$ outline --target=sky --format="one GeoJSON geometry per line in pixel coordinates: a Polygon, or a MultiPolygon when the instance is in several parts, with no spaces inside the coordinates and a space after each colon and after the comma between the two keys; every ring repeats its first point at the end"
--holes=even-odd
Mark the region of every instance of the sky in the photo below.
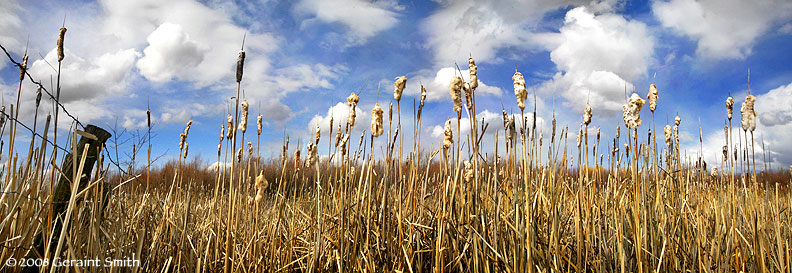
{"type": "MultiPolygon", "coordinates": [[[[320,153],[328,154],[329,120],[344,121],[349,111],[344,99],[352,92],[360,92],[356,124],[350,138],[357,141],[364,130],[369,132],[370,112],[376,102],[388,112],[395,77],[405,75],[408,79],[402,105],[394,103],[394,120],[401,111],[405,146],[412,147],[415,106],[423,83],[428,92],[420,134],[422,148],[437,147],[445,120],[455,116],[447,86],[458,65],[467,80],[467,58],[472,55],[478,65],[477,116],[490,124],[483,143],[492,152],[496,130],[502,132],[501,110],[518,114],[511,78],[515,68],[524,75],[529,94],[526,111],[537,109],[537,125],[549,140],[549,121],[555,116],[560,127],[570,126],[569,142],[574,143],[587,101],[595,112],[590,131],[600,126],[603,139],[613,138],[617,125],[623,127],[622,104],[633,90],[645,99],[651,82],[659,89],[658,109],[654,113],[655,126],[660,131],[678,115],[681,119],[681,145],[692,158],[702,151],[706,161],[717,165],[724,141],[725,101],[730,93],[736,101],[733,127],[740,128],[740,105],[749,92],[757,97],[758,125],[754,133],[757,155],[766,150],[773,168],[785,168],[792,163],[792,21],[792,2],[783,0],[557,1],[553,0],[495,1],[300,0],[296,1],[161,0],[33,1],[0,0],[0,42],[17,61],[27,49],[30,75],[50,87],[57,68],[56,42],[60,26],[66,22],[65,57],[61,69],[61,100],[67,109],[84,123],[140,135],[146,130],[146,109],[151,107],[154,155],[163,155],[162,161],[178,157],[179,136],[188,120],[194,120],[187,140],[192,154],[214,163],[220,128],[236,97],[235,65],[243,40],[246,56],[241,95],[250,102],[250,120],[246,138],[253,140],[263,156],[279,156],[284,134],[289,134],[292,149],[303,148],[317,126],[323,131],[320,153]],[[259,142],[255,126],[257,115],[263,116],[264,126],[259,142]],[[703,134],[703,148],[698,144],[699,125],[703,134]]],[[[15,103],[18,90],[18,69],[4,58],[0,65],[0,88],[3,106],[15,103]]],[[[31,123],[35,115],[35,87],[28,82],[22,85],[20,120],[31,123]]],[[[652,114],[646,106],[640,114],[644,122],[638,133],[644,138],[652,123],[652,114]]],[[[39,126],[52,109],[46,97],[38,114],[39,126]]],[[[130,155],[132,140],[121,145],[122,157],[130,155]]],[[[63,131],[70,126],[70,120],[61,118],[59,126],[63,131]]],[[[383,145],[384,137],[379,137],[374,145],[383,145]]]]}

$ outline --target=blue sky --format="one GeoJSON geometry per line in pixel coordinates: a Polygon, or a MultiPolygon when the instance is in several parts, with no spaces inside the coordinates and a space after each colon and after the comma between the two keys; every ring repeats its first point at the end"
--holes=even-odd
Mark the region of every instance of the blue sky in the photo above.
{"type": "MultiPolygon", "coordinates": [[[[0,0],[0,41],[18,60],[28,43],[30,73],[47,84],[54,71],[44,60],[55,65],[55,42],[65,14],[67,31],[62,85],[65,105],[86,123],[129,130],[144,130],[147,103],[152,108],[155,154],[177,155],[179,134],[188,120],[195,120],[188,139],[191,154],[214,161],[220,125],[235,93],[234,64],[245,32],[246,68],[242,88],[252,107],[248,138],[255,133],[255,117],[262,113],[265,123],[260,143],[263,155],[278,155],[284,131],[292,137],[292,150],[300,139],[303,145],[318,123],[323,130],[322,152],[326,153],[330,115],[337,121],[346,119],[345,97],[362,87],[357,123],[352,138],[356,140],[369,123],[369,114],[380,86],[379,102],[387,111],[395,76],[407,75],[408,83],[402,103],[402,124],[412,124],[413,101],[418,99],[419,82],[429,90],[422,131],[422,143],[427,149],[442,137],[440,126],[453,115],[447,86],[456,61],[464,71],[468,55],[476,59],[481,86],[477,92],[477,111],[494,128],[501,128],[500,110],[517,112],[511,77],[515,67],[525,75],[529,91],[528,109],[539,108],[538,122],[547,136],[554,108],[559,124],[571,127],[572,143],[587,100],[595,113],[591,127],[601,126],[604,140],[612,136],[616,126],[622,125],[621,112],[626,87],[645,98],[650,82],[657,84],[660,98],[654,120],[659,131],[678,114],[682,119],[682,143],[693,157],[697,152],[699,119],[704,133],[704,158],[713,163],[723,144],[724,102],[730,91],[736,99],[734,127],[740,127],[739,107],[748,92],[748,68],[751,72],[751,91],[758,97],[757,108],[759,119],[756,141],[764,140],[775,168],[792,164],[792,64],[792,4],[782,0],[745,1],[687,0],[655,1],[374,1],[352,0],[324,1],[191,1],[30,1],[0,0]]],[[[8,61],[0,64],[0,86],[6,106],[16,99],[17,71],[8,61]]],[[[24,84],[21,115],[32,121],[34,88],[24,84]]],[[[651,111],[643,109],[642,137],[651,126],[651,111]]],[[[41,108],[39,117],[51,111],[49,107],[41,108]]],[[[412,136],[411,127],[403,133],[412,136]]]]}

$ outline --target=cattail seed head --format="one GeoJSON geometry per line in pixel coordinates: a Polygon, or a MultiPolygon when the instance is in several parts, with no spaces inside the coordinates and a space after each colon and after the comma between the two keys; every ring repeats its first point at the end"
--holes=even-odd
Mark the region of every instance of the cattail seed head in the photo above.
{"type": "Polygon", "coordinates": [[[444,132],[443,149],[446,150],[450,148],[453,143],[453,133],[451,125],[451,119],[448,119],[445,124],[444,128],[444,132]]]}
{"type": "Polygon", "coordinates": [[[733,111],[734,100],[733,97],[729,96],[726,100],[727,116],[727,117],[730,121],[732,119],[733,111]]]}
{"type": "Polygon", "coordinates": [[[341,140],[341,126],[339,123],[338,128],[337,132],[336,130],[335,143],[335,147],[339,147],[338,146],[341,140]]]}
{"type": "Polygon", "coordinates": [[[588,102],[587,102],[586,106],[585,106],[583,119],[585,125],[589,125],[591,123],[592,115],[592,109],[588,102]]]}
{"type": "Polygon", "coordinates": [[[507,137],[509,141],[513,141],[516,140],[516,123],[514,117],[515,116],[510,116],[506,125],[507,131],[507,137]]]}
{"type": "Polygon", "coordinates": [[[233,121],[233,117],[230,115],[228,115],[227,118],[228,125],[227,128],[227,138],[230,139],[233,137],[234,128],[233,121]]]}
{"type": "Polygon", "coordinates": [[[464,163],[464,178],[467,183],[470,183],[474,178],[474,170],[472,165],[469,160],[465,160],[464,163]]]}
{"type": "Polygon", "coordinates": [[[395,77],[394,88],[394,100],[399,101],[400,101],[403,91],[406,85],[407,77],[405,76],[395,77]]]}
{"type": "Polygon", "coordinates": [[[749,131],[753,132],[756,127],[756,113],[754,109],[754,104],[756,100],[754,96],[749,94],[746,98],[741,107],[742,121],[742,127],[744,131],[749,131]]]}
{"type": "Polygon", "coordinates": [[[63,27],[59,29],[59,34],[57,42],[57,47],[58,61],[60,62],[64,59],[65,55],[64,54],[64,48],[63,44],[64,42],[65,34],[67,30],[67,29],[63,27]]]}
{"type": "Polygon", "coordinates": [[[463,85],[463,89],[465,96],[467,108],[472,111],[473,105],[473,90],[469,85],[469,83],[465,82],[463,85]]]}
{"type": "Polygon", "coordinates": [[[259,175],[256,177],[255,182],[255,187],[257,191],[254,201],[258,205],[261,203],[264,197],[264,192],[268,185],[269,184],[267,180],[263,175],[263,171],[261,171],[259,175]]]}
{"type": "Polygon", "coordinates": [[[597,127],[596,137],[596,141],[599,142],[600,140],[601,131],[600,127],[597,127]]]}
{"type": "Polygon", "coordinates": [[[623,118],[626,126],[631,129],[635,129],[641,125],[640,115],[640,111],[646,100],[641,99],[636,93],[633,93],[629,100],[627,104],[623,106],[623,118]]]}
{"type": "Polygon", "coordinates": [[[257,118],[257,135],[260,135],[262,133],[263,121],[263,117],[260,113],[257,118]]]}
{"type": "Polygon", "coordinates": [[[188,149],[189,143],[185,142],[184,147],[184,159],[186,159],[188,155],[188,149]]]}
{"type": "Polygon", "coordinates": [[[681,118],[679,116],[675,116],[675,120],[674,122],[675,126],[679,126],[681,123],[681,118]]]}
{"type": "Polygon", "coordinates": [[[347,158],[347,151],[346,149],[347,143],[350,137],[350,134],[348,133],[346,134],[345,134],[341,141],[340,145],[341,149],[341,155],[344,160],[348,159],[347,158]]]}
{"type": "Polygon", "coordinates": [[[427,93],[426,89],[422,84],[421,86],[421,90],[420,103],[420,107],[423,107],[424,105],[427,93]]]}
{"type": "Polygon", "coordinates": [[[221,143],[225,137],[225,124],[221,123],[220,140],[221,143]]]}
{"type": "Polygon", "coordinates": [[[650,84],[649,92],[647,96],[647,101],[648,99],[650,111],[654,112],[656,109],[658,97],[658,91],[655,84],[650,84]]]}
{"type": "Polygon", "coordinates": [[[248,155],[251,156],[253,155],[253,146],[251,141],[249,139],[247,143],[248,149],[248,155]]]}
{"type": "Polygon", "coordinates": [[[477,67],[474,60],[471,55],[468,60],[468,65],[470,77],[469,86],[471,90],[473,93],[478,86],[477,73],[477,67]]]}
{"type": "Polygon", "coordinates": [[[615,138],[618,138],[616,139],[620,138],[620,126],[617,126],[615,136],[615,138]]]}
{"type": "Polygon", "coordinates": [[[321,129],[319,125],[317,123],[315,131],[315,144],[319,145],[318,144],[320,140],[321,134],[321,129]]]}
{"type": "Polygon", "coordinates": [[[244,98],[240,104],[242,111],[239,123],[239,128],[238,128],[243,134],[246,132],[248,116],[249,104],[247,100],[245,99],[244,98]]]}
{"type": "Polygon", "coordinates": [[[241,162],[242,161],[243,149],[241,148],[239,148],[237,152],[237,158],[238,162],[241,162]]]}
{"type": "Polygon", "coordinates": [[[513,82],[514,92],[517,99],[518,106],[522,111],[525,107],[525,100],[527,97],[527,91],[525,85],[525,81],[523,75],[519,72],[515,72],[512,78],[513,82]]]}
{"type": "Polygon", "coordinates": [[[299,146],[295,151],[294,157],[295,171],[299,171],[301,160],[300,155],[300,151],[299,146]]]}
{"type": "Polygon", "coordinates": [[[243,70],[245,58],[245,51],[243,50],[238,53],[238,56],[236,70],[236,82],[239,83],[241,82],[243,74],[243,70]]]}
{"type": "Polygon", "coordinates": [[[713,177],[718,177],[719,175],[717,167],[713,167],[710,175],[713,177]]]}
{"type": "Polygon", "coordinates": [[[452,99],[454,105],[453,110],[458,113],[461,113],[462,97],[461,91],[464,86],[464,82],[461,76],[456,75],[451,79],[449,92],[452,99]]]}
{"type": "Polygon", "coordinates": [[[373,137],[377,137],[383,134],[384,129],[383,128],[383,110],[377,102],[372,110],[371,129],[371,133],[373,137]]]}
{"type": "Polygon", "coordinates": [[[27,66],[28,56],[26,52],[25,55],[24,55],[21,63],[19,66],[20,72],[19,77],[20,81],[24,80],[25,75],[27,70],[27,66]]]}
{"type": "Polygon", "coordinates": [[[581,124],[581,126],[579,132],[576,137],[576,143],[578,148],[582,147],[581,146],[583,132],[583,128],[581,124]]]}
{"type": "Polygon", "coordinates": [[[722,152],[723,154],[724,160],[728,160],[728,146],[724,145],[722,148],[722,152]]]}
{"type": "Polygon", "coordinates": [[[217,150],[218,158],[221,156],[222,144],[218,144],[217,146],[217,150]]]}
{"type": "Polygon", "coordinates": [[[358,104],[359,100],[359,95],[355,94],[356,93],[351,93],[347,98],[347,105],[351,107],[355,107],[358,104]]]}
{"type": "Polygon", "coordinates": [[[6,106],[4,105],[2,106],[0,106],[0,126],[1,128],[4,124],[6,120],[6,106]]]}
{"type": "Polygon", "coordinates": [[[317,163],[318,155],[318,151],[317,146],[313,144],[315,143],[309,142],[307,148],[307,154],[308,158],[307,158],[309,166],[313,166],[317,163]]]}
{"type": "Polygon", "coordinates": [[[666,125],[664,129],[665,141],[666,145],[669,147],[671,147],[672,143],[672,129],[670,125],[666,125]]]}
{"type": "MultiPolygon", "coordinates": [[[[40,84],[37,89],[35,103],[36,108],[38,108],[39,107],[42,95],[42,87],[40,84]]],[[[150,112],[151,111],[147,110],[147,114],[149,122],[149,129],[150,127],[150,112]]]]}

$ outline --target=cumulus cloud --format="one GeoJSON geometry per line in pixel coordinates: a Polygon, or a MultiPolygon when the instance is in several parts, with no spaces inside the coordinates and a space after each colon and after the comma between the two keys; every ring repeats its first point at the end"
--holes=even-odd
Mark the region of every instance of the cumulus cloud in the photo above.
{"type": "Polygon", "coordinates": [[[390,28],[398,22],[398,15],[397,11],[405,8],[391,1],[376,1],[372,2],[363,0],[335,0],[331,1],[315,0],[302,0],[295,5],[294,9],[297,14],[306,14],[314,17],[303,22],[306,24],[317,20],[328,23],[339,23],[347,27],[350,40],[354,42],[361,43],[380,32],[390,28]]]}
{"type": "MultiPolygon", "coordinates": [[[[22,9],[15,0],[0,0],[0,4],[3,8],[0,11],[0,43],[10,51],[18,53],[24,49],[24,44],[18,39],[20,34],[22,33],[22,22],[17,13],[22,9]]],[[[7,62],[0,62],[0,71],[6,66],[7,62]]]]}
{"type": "MultiPolygon", "coordinates": [[[[405,94],[416,96],[419,100],[421,91],[420,86],[422,82],[427,91],[427,101],[434,101],[445,100],[450,101],[449,85],[451,80],[454,75],[459,75],[459,72],[454,67],[445,67],[436,71],[435,75],[431,75],[432,70],[424,70],[417,72],[415,77],[408,77],[407,85],[405,89],[405,94]]],[[[498,87],[488,85],[479,78],[479,85],[476,91],[477,97],[484,94],[488,95],[501,96],[503,91],[498,87]]],[[[465,82],[469,82],[469,70],[461,70],[461,75],[465,82]]],[[[391,86],[392,81],[389,81],[382,86],[391,86]]]]}
{"type": "Polygon", "coordinates": [[[136,64],[141,74],[149,80],[156,82],[162,82],[167,81],[175,77],[182,79],[188,77],[192,67],[199,65],[203,61],[205,53],[209,50],[207,46],[199,44],[190,38],[190,35],[186,33],[180,25],[167,22],[162,24],[147,37],[148,45],[143,51],[144,55],[136,64]]]}
{"type": "Polygon", "coordinates": [[[567,106],[581,113],[588,99],[594,109],[612,116],[619,112],[624,101],[624,90],[627,83],[638,80],[644,74],[651,63],[654,50],[654,39],[648,32],[644,23],[633,20],[628,20],[619,15],[608,13],[597,15],[585,7],[579,7],[568,11],[559,34],[547,34],[554,36],[545,40],[545,46],[551,49],[551,59],[560,71],[549,80],[536,87],[540,92],[549,93],[560,92],[567,102],[567,106]]]}
{"type": "Polygon", "coordinates": [[[688,37],[697,42],[697,54],[704,57],[714,59],[741,59],[751,54],[753,45],[757,42],[758,38],[776,25],[779,21],[787,20],[792,13],[792,2],[781,0],[745,1],[733,0],[722,1],[718,0],[672,0],[670,1],[657,1],[652,4],[652,11],[663,26],[673,29],[677,33],[688,37]]]}

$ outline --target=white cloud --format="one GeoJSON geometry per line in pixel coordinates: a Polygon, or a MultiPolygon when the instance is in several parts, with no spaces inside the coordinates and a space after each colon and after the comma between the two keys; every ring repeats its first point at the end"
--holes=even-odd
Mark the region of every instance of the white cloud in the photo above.
{"type": "Polygon", "coordinates": [[[567,105],[577,112],[581,113],[588,99],[593,108],[606,114],[613,115],[621,110],[624,99],[624,91],[626,83],[638,80],[645,73],[652,60],[654,49],[654,41],[642,22],[626,19],[619,15],[609,13],[596,15],[584,7],[577,7],[567,13],[559,34],[546,40],[545,46],[551,49],[551,59],[560,71],[551,79],[537,87],[540,92],[549,93],[560,92],[567,101],[567,105]]]}
{"type": "Polygon", "coordinates": [[[299,14],[308,14],[315,17],[302,22],[305,24],[318,20],[328,23],[339,23],[344,25],[349,28],[349,39],[356,43],[361,43],[380,32],[388,29],[395,25],[398,21],[398,13],[394,12],[405,8],[390,1],[377,1],[371,2],[363,0],[303,0],[295,5],[294,9],[299,14]]]}
{"type": "Polygon", "coordinates": [[[659,1],[652,3],[652,11],[663,26],[671,28],[678,33],[689,37],[698,43],[697,54],[711,59],[739,59],[751,54],[752,48],[758,38],[766,32],[780,20],[788,20],[792,12],[792,2],[781,0],[744,1],[736,0],[729,0],[725,1],[717,0],[672,0],[668,2],[659,1]]]}
{"type": "MultiPolygon", "coordinates": [[[[446,67],[439,69],[433,76],[431,70],[424,70],[417,72],[415,77],[408,77],[407,85],[405,89],[405,94],[416,96],[416,100],[420,99],[420,86],[422,82],[427,91],[427,101],[434,101],[445,100],[450,101],[449,85],[452,78],[455,74],[459,76],[459,72],[454,67],[446,67]]],[[[501,96],[503,92],[501,88],[487,85],[479,77],[479,85],[476,91],[477,97],[483,94],[490,95],[501,96]]],[[[461,75],[466,82],[469,81],[469,70],[462,70],[461,75]]],[[[392,81],[383,84],[388,90],[392,89],[392,81]]]]}
{"type": "Polygon", "coordinates": [[[148,45],[144,50],[144,56],[137,62],[137,66],[141,74],[149,80],[156,82],[161,82],[168,81],[175,77],[181,79],[189,78],[192,74],[191,68],[200,64],[204,59],[205,54],[208,50],[207,46],[199,44],[195,41],[191,39],[189,34],[185,33],[182,26],[167,22],[162,24],[147,37],[148,45]]]}
{"type": "MultiPolygon", "coordinates": [[[[15,0],[0,0],[0,4],[3,8],[0,11],[0,42],[8,51],[18,53],[23,52],[24,48],[24,44],[20,40],[21,34],[25,32],[22,31],[22,22],[17,13],[22,9],[15,0]]],[[[5,61],[0,62],[0,71],[9,63],[5,61]]]]}

